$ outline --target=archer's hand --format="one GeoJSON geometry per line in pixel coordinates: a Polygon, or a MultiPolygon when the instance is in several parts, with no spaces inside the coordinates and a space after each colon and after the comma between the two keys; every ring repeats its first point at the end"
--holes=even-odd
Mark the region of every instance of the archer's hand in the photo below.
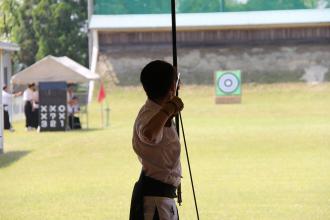
{"type": "Polygon", "coordinates": [[[161,110],[169,116],[175,115],[179,113],[178,112],[182,111],[184,107],[184,105],[182,101],[179,97],[175,96],[172,99],[165,103],[161,109],[161,110]]]}

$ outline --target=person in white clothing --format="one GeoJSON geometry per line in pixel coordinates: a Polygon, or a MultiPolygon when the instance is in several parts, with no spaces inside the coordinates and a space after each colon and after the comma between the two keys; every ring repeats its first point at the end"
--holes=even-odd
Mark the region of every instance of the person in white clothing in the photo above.
{"type": "Polygon", "coordinates": [[[33,90],[32,107],[32,112],[31,127],[35,129],[37,129],[39,125],[39,93],[36,87],[34,87],[33,90]]]}
{"type": "Polygon", "coordinates": [[[34,95],[35,85],[33,82],[32,84],[28,84],[28,88],[24,91],[23,96],[23,101],[25,102],[24,107],[25,119],[26,117],[25,126],[28,131],[29,131],[33,129],[33,108],[33,103],[34,95]]]}
{"type": "Polygon", "coordinates": [[[22,92],[18,92],[13,94],[9,93],[9,90],[7,85],[5,85],[3,86],[2,95],[3,106],[4,122],[4,129],[11,130],[9,131],[14,131],[14,130],[10,122],[9,115],[9,109],[7,109],[11,106],[12,102],[12,99],[15,97],[22,95],[22,92]]]}
{"type": "Polygon", "coordinates": [[[132,144],[133,148],[143,166],[139,180],[135,184],[132,196],[130,214],[130,220],[151,220],[155,219],[170,220],[179,220],[178,211],[175,202],[176,190],[181,181],[180,142],[172,119],[176,115],[183,109],[183,102],[179,97],[175,96],[178,77],[175,68],[170,64],[164,61],[157,60],[151,62],[144,67],[141,73],[140,79],[147,96],[147,100],[140,110],[134,124],[132,144]]]}
{"type": "Polygon", "coordinates": [[[70,83],[68,84],[67,85],[67,103],[70,104],[70,101],[71,103],[73,96],[74,98],[74,84],[70,83]]]}
{"type": "Polygon", "coordinates": [[[71,130],[72,129],[81,129],[81,126],[80,119],[77,115],[77,112],[78,114],[80,110],[79,101],[79,100],[77,96],[73,96],[71,100],[67,106],[68,118],[68,124],[71,130]]]}

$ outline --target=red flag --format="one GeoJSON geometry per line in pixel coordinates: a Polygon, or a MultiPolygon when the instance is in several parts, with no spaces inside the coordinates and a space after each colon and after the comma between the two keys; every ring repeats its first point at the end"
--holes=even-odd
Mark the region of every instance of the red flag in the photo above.
{"type": "Polygon", "coordinates": [[[103,84],[103,82],[100,83],[100,88],[98,96],[98,102],[101,102],[105,99],[106,95],[105,90],[103,84]]]}

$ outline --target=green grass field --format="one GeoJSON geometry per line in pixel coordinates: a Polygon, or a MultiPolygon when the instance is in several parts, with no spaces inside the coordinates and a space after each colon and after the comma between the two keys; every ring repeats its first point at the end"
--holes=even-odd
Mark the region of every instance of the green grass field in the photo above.
{"type": "MultiPolygon", "coordinates": [[[[243,89],[243,103],[239,105],[214,105],[213,87],[199,86],[182,87],[181,95],[185,103],[183,117],[200,213],[201,220],[330,220],[330,84],[314,86],[302,84],[278,84],[276,85],[245,85],[243,89]]],[[[140,88],[123,88],[117,87],[110,91],[108,97],[111,108],[111,127],[100,130],[100,116],[98,104],[94,103],[90,109],[90,129],[81,131],[46,133],[26,132],[23,128],[23,122],[15,122],[16,133],[5,132],[5,154],[0,156],[0,220],[79,220],[83,219],[102,220],[120,220],[128,219],[129,206],[132,187],[139,174],[140,166],[131,146],[132,125],[138,109],[144,102],[144,94],[140,88]]],[[[185,154],[182,148],[183,180],[183,205],[179,209],[181,220],[196,220],[185,154]]]]}

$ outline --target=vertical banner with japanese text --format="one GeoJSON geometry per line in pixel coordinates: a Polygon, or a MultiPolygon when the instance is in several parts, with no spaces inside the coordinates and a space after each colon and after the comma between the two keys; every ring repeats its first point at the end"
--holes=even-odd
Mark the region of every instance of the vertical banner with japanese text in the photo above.
{"type": "Polygon", "coordinates": [[[67,86],[66,82],[39,82],[39,119],[40,131],[62,131],[66,130],[67,120],[67,86]]]}

